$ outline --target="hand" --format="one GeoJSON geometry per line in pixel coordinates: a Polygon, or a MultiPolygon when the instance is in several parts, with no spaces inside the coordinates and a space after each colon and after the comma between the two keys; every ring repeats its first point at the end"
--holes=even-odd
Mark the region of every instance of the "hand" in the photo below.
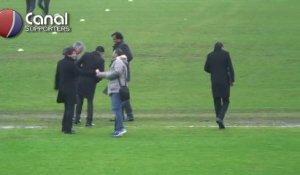
{"type": "Polygon", "coordinates": [[[95,72],[97,77],[100,78],[104,78],[106,74],[104,73],[106,72],[102,72],[98,69],[96,69],[95,72]]]}

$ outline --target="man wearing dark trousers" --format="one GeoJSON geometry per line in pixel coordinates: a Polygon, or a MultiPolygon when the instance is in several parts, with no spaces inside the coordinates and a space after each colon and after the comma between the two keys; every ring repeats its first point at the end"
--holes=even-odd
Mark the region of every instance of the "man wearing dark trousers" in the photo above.
{"type": "MultiPolygon", "coordinates": [[[[127,65],[128,74],[127,77],[127,81],[130,82],[131,78],[130,63],[133,59],[133,57],[130,49],[127,43],[124,42],[124,38],[121,32],[116,32],[111,35],[113,39],[114,44],[113,49],[114,52],[117,49],[119,49],[123,51],[123,52],[127,57],[128,64],[127,65]]],[[[126,115],[126,120],[129,121],[134,121],[134,119],[132,107],[129,99],[128,101],[124,102],[122,107],[124,112],[125,109],[126,115]]]]}
{"type": "MultiPolygon", "coordinates": [[[[100,78],[92,77],[81,76],[79,77],[78,86],[78,103],[76,107],[76,111],[75,124],[79,124],[81,121],[81,115],[84,98],[88,99],[87,100],[87,116],[86,127],[90,127],[94,125],[93,120],[93,103],[95,91],[97,83],[101,81],[101,79],[100,78]]],[[[88,71],[92,71],[98,69],[102,72],[104,71],[104,49],[102,46],[98,46],[94,52],[86,53],[80,58],[76,64],[83,70],[88,71]]]]}
{"type": "Polygon", "coordinates": [[[211,84],[215,110],[216,116],[216,121],[219,126],[220,129],[225,129],[224,121],[225,115],[229,106],[230,89],[231,85],[232,87],[235,80],[235,78],[234,71],[229,52],[228,52],[223,49],[223,45],[221,42],[217,42],[215,45],[214,51],[208,54],[204,69],[207,72],[211,74],[211,84]]]}
{"type": "Polygon", "coordinates": [[[26,12],[29,13],[34,11],[35,7],[36,0],[26,0],[26,12]]]}
{"type": "Polygon", "coordinates": [[[96,73],[95,70],[93,71],[88,72],[80,70],[75,64],[76,53],[73,47],[69,47],[63,50],[63,52],[64,58],[58,62],[56,71],[55,80],[55,90],[58,90],[57,102],[60,103],[64,103],[64,113],[62,121],[62,131],[66,134],[72,134],[76,133],[72,130],[72,119],[74,115],[74,108],[77,100],[76,97],[76,84],[78,76],[81,75],[95,77],[96,73]]]}
{"type": "Polygon", "coordinates": [[[38,1],[38,5],[42,10],[43,12],[46,16],[49,12],[49,8],[50,0],[40,0],[38,1]]]}
{"type": "MultiPolygon", "coordinates": [[[[38,5],[42,10],[45,15],[47,15],[49,12],[49,8],[50,0],[38,0],[38,5]]],[[[28,13],[32,12],[33,13],[35,8],[36,0],[26,0],[26,12],[28,13]]]]}

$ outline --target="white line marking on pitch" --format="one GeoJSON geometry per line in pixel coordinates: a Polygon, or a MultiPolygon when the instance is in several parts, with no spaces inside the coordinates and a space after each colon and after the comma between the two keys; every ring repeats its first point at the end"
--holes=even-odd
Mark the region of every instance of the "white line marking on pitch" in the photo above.
{"type": "Polygon", "coordinates": [[[8,125],[6,126],[0,126],[0,129],[21,129],[19,128],[24,129],[39,129],[48,128],[44,126],[20,126],[8,125]]]}
{"type": "MultiPolygon", "coordinates": [[[[225,127],[230,128],[296,128],[300,127],[300,125],[272,125],[274,126],[270,125],[269,126],[267,125],[239,125],[241,126],[235,125],[229,125],[225,127]]],[[[218,126],[213,125],[203,126],[191,125],[189,126],[166,126],[166,128],[217,128],[218,126]]]]}

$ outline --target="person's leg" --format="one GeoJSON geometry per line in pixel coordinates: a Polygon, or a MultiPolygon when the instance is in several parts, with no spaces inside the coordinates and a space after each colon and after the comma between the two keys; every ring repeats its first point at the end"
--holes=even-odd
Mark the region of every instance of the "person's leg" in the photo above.
{"type": "Polygon", "coordinates": [[[220,111],[221,109],[221,98],[219,97],[214,97],[213,100],[214,100],[214,104],[215,112],[217,120],[218,120],[220,111]]]}
{"type": "Polygon", "coordinates": [[[45,4],[44,0],[38,0],[38,5],[40,9],[44,12],[45,12],[45,9],[44,4],[45,4]]]}
{"type": "Polygon", "coordinates": [[[30,8],[30,0],[26,0],[26,13],[29,13],[30,11],[29,12],[30,8]]]}
{"type": "Polygon", "coordinates": [[[229,97],[222,97],[222,107],[219,113],[219,117],[220,117],[222,121],[224,121],[225,115],[228,109],[230,101],[229,102],[229,97]]]}
{"type": "Polygon", "coordinates": [[[75,105],[73,102],[67,102],[67,112],[65,124],[66,128],[65,133],[72,133],[72,119],[74,115],[74,111],[75,105]]]}
{"type": "Polygon", "coordinates": [[[47,15],[49,12],[49,10],[50,0],[44,0],[44,3],[45,7],[44,5],[45,9],[44,13],[47,15]]]}
{"type": "Polygon", "coordinates": [[[77,100],[76,111],[75,122],[73,123],[78,124],[79,124],[81,119],[82,108],[84,100],[83,96],[77,95],[77,100]]]}
{"type": "Polygon", "coordinates": [[[124,130],[123,119],[122,107],[122,103],[119,93],[115,93],[111,95],[112,105],[112,109],[115,114],[115,131],[120,131],[124,130]]]}
{"type": "Polygon", "coordinates": [[[30,7],[29,11],[32,12],[33,12],[35,8],[36,0],[30,0],[30,7]]]}
{"type": "Polygon", "coordinates": [[[220,117],[221,107],[222,109],[221,101],[221,97],[214,97],[214,104],[216,116],[216,122],[219,126],[220,129],[224,129],[225,127],[221,118],[220,117]]]}
{"type": "Polygon", "coordinates": [[[87,119],[86,126],[92,126],[93,124],[93,98],[88,98],[87,101],[87,119]]]}
{"type": "Polygon", "coordinates": [[[123,107],[126,113],[126,120],[130,121],[134,121],[134,119],[132,107],[130,101],[131,100],[128,100],[123,103],[123,107]]]}
{"type": "Polygon", "coordinates": [[[66,129],[66,125],[67,111],[67,105],[65,101],[64,106],[64,112],[62,120],[62,131],[63,133],[66,129]]]}
{"type": "Polygon", "coordinates": [[[36,0],[26,0],[26,12],[29,13],[34,11],[35,7],[36,0]]]}

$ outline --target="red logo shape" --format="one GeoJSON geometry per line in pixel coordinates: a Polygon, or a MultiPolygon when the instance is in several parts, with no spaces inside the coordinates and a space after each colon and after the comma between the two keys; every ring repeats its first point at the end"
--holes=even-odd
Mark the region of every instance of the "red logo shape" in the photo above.
{"type": "Polygon", "coordinates": [[[17,12],[11,9],[5,9],[0,11],[0,36],[1,36],[5,38],[12,38],[17,36],[22,30],[23,25],[23,21],[21,15],[17,12]]]}

